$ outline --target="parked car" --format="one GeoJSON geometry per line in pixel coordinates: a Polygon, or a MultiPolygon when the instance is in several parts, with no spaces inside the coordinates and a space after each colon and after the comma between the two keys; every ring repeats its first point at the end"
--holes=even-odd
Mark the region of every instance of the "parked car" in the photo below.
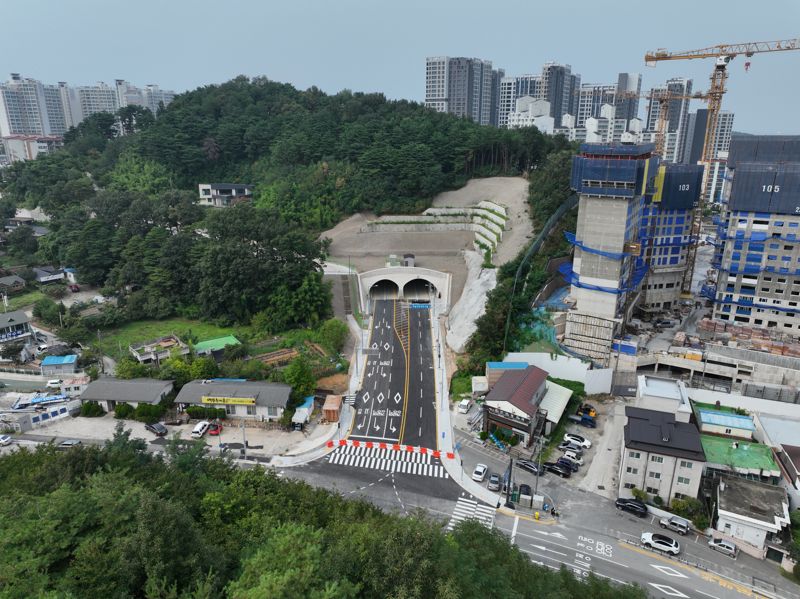
{"type": "Polygon", "coordinates": [[[655,326],[665,328],[669,328],[675,325],[676,324],[674,320],[668,319],[660,319],[655,321],[655,326]]]}
{"type": "Polygon", "coordinates": [[[563,457],[562,457],[555,461],[557,465],[560,465],[571,470],[573,472],[577,472],[579,469],[579,465],[574,462],[563,457]]]}
{"type": "Polygon", "coordinates": [[[735,559],[738,553],[738,547],[732,542],[721,539],[717,539],[711,538],[708,542],[709,547],[726,555],[735,559]]]}
{"type": "Polygon", "coordinates": [[[659,525],[664,529],[670,529],[682,535],[684,535],[688,533],[690,529],[690,524],[688,520],[677,516],[672,516],[668,518],[660,518],[659,525]]]}
{"type": "Polygon", "coordinates": [[[562,457],[575,463],[580,466],[584,466],[584,461],[581,456],[571,451],[566,451],[562,457]]]}
{"type": "Polygon", "coordinates": [[[484,480],[488,471],[488,467],[483,464],[478,464],[475,468],[472,474],[472,478],[474,481],[481,482],[484,480]]]}
{"type": "Polygon", "coordinates": [[[615,502],[615,506],[620,510],[629,512],[640,517],[645,517],[648,512],[647,506],[642,502],[633,498],[618,498],[615,502]]]}
{"type": "Polygon", "coordinates": [[[572,442],[564,441],[558,445],[558,449],[563,452],[570,451],[574,452],[577,455],[582,455],[584,447],[572,442]]]}
{"type": "Polygon", "coordinates": [[[643,546],[655,550],[657,550],[674,555],[678,555],[680,552],[680,544],[675,540],[662,534],[645,532],[646,533],[642,533],[640,541],[643,546]]]}
{"type": "Polygon", "coordinates": [[[570,468],[565,467],[560,464],[553,462],[545,462],[542,466],[544,470],[552,472],[563,478],[569,478],[572,472],[570,468]]]}
{"type": "Polygon", "coordinates": [[[500,490],[501,486],[501,479],[499,474],[494,473],[490,475],[489,480],[487,486],[488,490],[492,491],[496,491],[500,490]]]}
{"type": "Polygon", "coordinates": [[[157,422],[158,423],[146,424],[145,429],[159,437],[162,437],[168,434],[168,430],[164,424],[157,422]]]}
{"type": "Polygon", "coordinates": [[[543,475],[544,473],[543,469],[540,470],[536,463],[526,460],[519,460],[515,463],[519,468],[535,475],[543,475]]]}
{"type": "Polygon", "coordinates": [[[212,436],[218,436],[222,433],[223,425],[218,423],[211,423],[208,430],[208,434],[212,436]]]}
{"type": "Polygon", "coordinates": [[[458,412],[463,414],[467,414],[469,412],[471,405],[471,401],[468,399],[463,399],[459,402],[458,407],[458,412]]]}
{"type": "Polygon", "coordinates": [[[595,419],[590,416],[586,414],[578,415],[573,415],[571,414],[567,416],[568,420],[576,424],[590,428],[596,428],[596,423],[595,419]]]}
{"type": "Polygon", "coordinates": [[[58,444],[57,448],[61,450],[68,450],[74,447],[80,446],[83,443],[79,440],[75,439],[66,439],[58,444]]]}
{"type": "Polygon", "coordinates": [[[70,291],[74,293],[78,292],[80,291],[80,287],[76,284],[70,284],[69,287],[70,291]]]}
{"type": "Polygon", "coordinates": [[[211,424],[207,421],[201,421],[196,424],[191,434],[192,438],[201,438],[208,430],[211,424]]]}
{"type": "Polygon", "coordinates": [[[3,434],[5,435],[0,435],[0,446],[6,446],[11,444],[12,442],[12,436],[8,435],[3,434]]]}
{"type": "Polygon", "coordinates": [[[527,484],[520,484],[519,487],[519,494],[531,497],[533,496],[533,494],[531,486],[527,484]]]}
{"type": "Polygon", "coordinates": [[[52,379],[47,381],[46,386],[47,388],[52,389],[60,389],[62,383],[62,379],[52,379]]]}
{"type": "Polygon", "coordinates": [[[46,344],[39,344],[35,349],[36,354],[40,354],[44,352],[50,347],[46,344]]]}
{"type": "Polygon", "coordinates": [[[574,443],[586,449],[591,448],[592,444],[589,440],[582,436],[574,433],[564,433],[564,441],[574,443]]]}

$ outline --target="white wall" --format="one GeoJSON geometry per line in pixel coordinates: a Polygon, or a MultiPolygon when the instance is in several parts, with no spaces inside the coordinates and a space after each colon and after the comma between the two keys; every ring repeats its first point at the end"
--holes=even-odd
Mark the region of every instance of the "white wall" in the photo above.
{"type": "Polygon", "coordinates": [[[547,372],[552,377],[583,383],[587,394],[610,393],[613,374],[613,369],[591,369],[591,364],[574,357],[553,354],[542,352],[511,352],[505,357],[504,361],[511,362],[522,362],[539,367],[547,372]]]}

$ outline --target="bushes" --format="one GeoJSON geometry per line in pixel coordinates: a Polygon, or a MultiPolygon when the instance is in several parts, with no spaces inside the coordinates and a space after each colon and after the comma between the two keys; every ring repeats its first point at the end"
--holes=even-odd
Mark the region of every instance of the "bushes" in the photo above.
{"type": "Polygon", "coordinates": [[[186,411],[192,419],[204,420],[225,419],[226,417],[226,413],[224,408],[218,408],[198,406],[191,406],[186,409],[186,411]]]}
{"type": "Polygon", "coordinates": [[[148,404],[140,404],[135,408],[129,404],[125,403],[120,403],[115,408],[115,418],[120,419],[131,419],[145,423],[153,423],[158,421],[165,412],[165,408],[158,404],[154,405],[148,404]]]}
{"type": "Polygon", "coordinates": [[[80,415],[84,417],[99,417],[105,415],[106,412],[103,409],[97,402],[93,401],[89,401],[82,403],[80,415]]]}
{"type": "Polygon", "coordinates": [[[702,502],[695,498],[688,497],[684,499],[674,499],[671,504],[671,508],[674,513],[684,518],[691,520],[694,525],[697,529],[702,531],[709,527],[710,521],[705,508],[702,502]]]}
{"type": "Polygon", "coordinates": [[[131,405],[125,403],[121,403],[116,406],[114,410],[115,418],[120,419],[125,419],[130,418],[133,414],[135,410],[131,405]]]}
{"type": "Polygon", "coordinates": [[[644,490],[634,487],[631,491],[634,498],[640,501],[644,502],[647,500],[648,496],[644,490]]]}

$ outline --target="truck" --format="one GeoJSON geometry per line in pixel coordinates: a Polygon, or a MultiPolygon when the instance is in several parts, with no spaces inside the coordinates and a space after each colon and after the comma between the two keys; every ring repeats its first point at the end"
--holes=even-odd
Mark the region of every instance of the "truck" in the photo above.
{"type": "Polygon", "coordinates": [[[581,415],[567,415],[568,420],[577,424],[590,428],[596,428],[596,422],[594,418],[586,414],[581,415]]]}

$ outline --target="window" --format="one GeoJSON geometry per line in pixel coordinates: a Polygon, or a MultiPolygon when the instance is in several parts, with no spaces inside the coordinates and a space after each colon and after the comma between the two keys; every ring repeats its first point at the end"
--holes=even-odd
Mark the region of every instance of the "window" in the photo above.
{"type": "Polygon", "coordinates": [[[660,472],[656,472],[650,471],[648,474],[649,478],[655,479],[658,480],[661,478],[661,474],[660,472]]]}
{"type": "Polygon", "coordinates": [[[631,489],[635,488],[635,484],[633,483],[625,483],[623,487],[627,489],[631,489]]]}
{"type": "Polygon", "coordinates": [[[650,461],[656,463],[663,463],[663,458],[662,456],[654,455],[652,457],[651,455],[650,461]]]}
{"type": "Polygon", "coordinates": [[[693,464],[691,461],[684,460],[680,460],[680,467],[690,469],[692,468],[693,464]]]}
{"type": "Polygon", "coordinates": [[[690,483],[690,479],[687,477],[683,477],[679,476],[676,481],[680,484],[689,485],[690,483]]]}
{"type": "Polygon", "coordinates": [[[652,487],[647,487],[646,490],[649,493],[654,495],[658,495],[660,489],[652,487]]]}
{"type": "Polygon", "coordinates": [[[638,474],[638,469],[636,468],[631,467],[627,467],[626,472],[630,474],[638,474]]]}
{"type": "Polygon", "coordinates": [[[686,496],[684,494],[676,492],[673,496],[677,499],[684,499],[686,496]]]}
{"type": "Polygon", "coordinates": [[[253,416],[256,414],[256,410],[254,405],[248,405],[246,408],[246,412],[248,416],[253,416]]]}
{"type": "Polygon", "coordinates": [[[235,415],[236,411],[236,406],[234,405],[226,405],[225,407],[225,411],[227,415],[235,415]]]}
{"type": "Polygon", "coordinates": [[[268,416],[271,417],[275,417],[279,416],[279,408],[274,406],[268,406],[267,411],[268,416]]]}
{"type": "Polygon", "coordinates": [[[633,451],[629,451],[629,455],[628,453],[629,458],[638,459],[640,458],[640,452],[633,451]]]}

